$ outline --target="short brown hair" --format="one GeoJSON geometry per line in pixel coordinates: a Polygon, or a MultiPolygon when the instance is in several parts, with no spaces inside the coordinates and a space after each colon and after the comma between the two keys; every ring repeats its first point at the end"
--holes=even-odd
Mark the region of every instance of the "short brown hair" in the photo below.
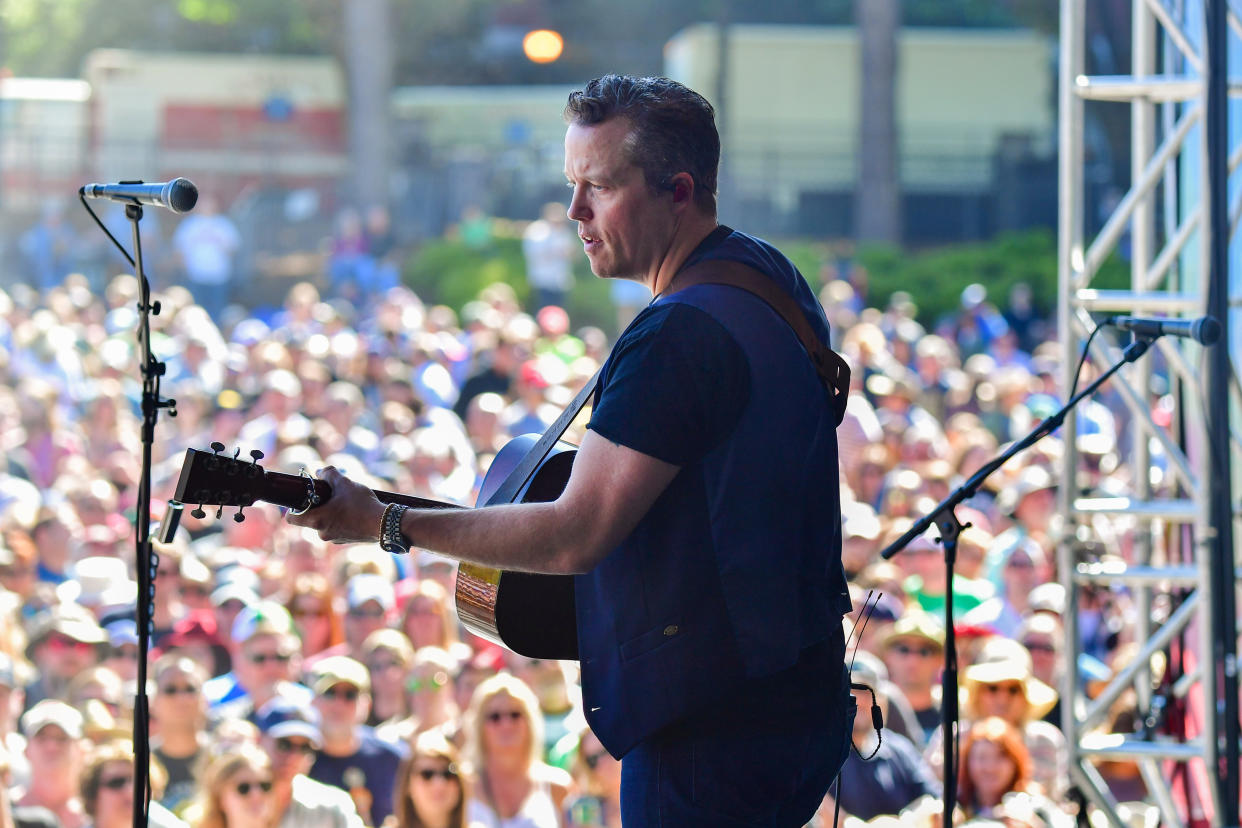
{"type": "Polygon", "coordinates": [[[681,172],[689,173],[694,181],[696,204],[714,215],[720,152],[720,138],[714,122],[714,108],[702,95],[675,81],[661,77],[638,77],[610,74],[590,81],[582,90],[571,92],[563,116],[568,123],[589,126],[620,117],[630,121],[631,130],[626,142],[626,150],[632,160],[643,169],[647,185],[658,190],[672,189],[672,177],[681,172]]]}

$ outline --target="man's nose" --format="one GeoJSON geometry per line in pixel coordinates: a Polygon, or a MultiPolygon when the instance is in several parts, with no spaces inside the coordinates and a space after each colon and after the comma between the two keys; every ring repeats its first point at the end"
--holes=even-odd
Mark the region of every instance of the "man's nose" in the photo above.
{"type": "Polygon", "coordinates": [[[580,186],[575,188],[567,211],[567,215],[570,220],[577,221],[583,221],[588,220],[591,216],[589,208],[586,204],[584,196],[585,188],[580,186]]]}

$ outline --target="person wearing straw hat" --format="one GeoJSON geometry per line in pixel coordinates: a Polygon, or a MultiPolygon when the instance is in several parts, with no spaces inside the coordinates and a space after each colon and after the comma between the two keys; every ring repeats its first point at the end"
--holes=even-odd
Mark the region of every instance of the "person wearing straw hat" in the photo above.
{"type": "Polygon", "coordinates": [[[1056,799],[1064,786],[1068,771],[1065,738],[1056,726],[1041,720],[1057,703],[1058,692],[1034,676],[1030,654],[1019,642],[995,635],[984,644],[977,661],[963,672],[963,685],[965,697],[964,712],[969,719],[976,721],[991,716],[999,716],[1020,730],[1033,760],[1032,776],[1048,795],[1056,799]]]}

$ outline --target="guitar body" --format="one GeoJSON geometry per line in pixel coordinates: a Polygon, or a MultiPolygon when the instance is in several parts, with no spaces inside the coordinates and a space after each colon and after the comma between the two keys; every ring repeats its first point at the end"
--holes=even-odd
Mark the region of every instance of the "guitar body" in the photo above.
{"type": "MultiPolygon", "coordinates": [[[[504,571],[461,562],[456,580],[455,599],[459,618],[471,632],[527,657],[543,659],[576,660],[578,656],[574,584],[572,576],[546,575],[504,571]]],[[[519,493],[518,502],[548,502],[559,496],[568,480],[576,449],[568,443],[557,442],[519,493]]],[[[511,439],[496,455],[481,486],[478,503],[485,504],[538,439],[538,435],[528,434],[511,439]]]]}

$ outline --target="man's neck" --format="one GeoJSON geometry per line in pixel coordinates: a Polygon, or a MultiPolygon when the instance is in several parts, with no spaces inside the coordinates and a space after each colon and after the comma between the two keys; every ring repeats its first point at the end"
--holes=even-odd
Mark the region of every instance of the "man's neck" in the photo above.
{"type": "Polygon", "coordinates": [[[916,711],[929,709],[935,705],[931,688],[915,690],[902,689],[910,703],[912,708],[916,711]]]}
{"type": "Polygon", "coordinates": [[[718,225],[715,215],[709,215],[693,210],[688,213],[672,239],[668,248],[654,272],[644,282],[655,297],[667,292],[675,277],[691,254],[718,225]]]}
{"type": "Polygon", "coordinates": [[[173,758],[185,758],[195,755],[200,747],[197,730],[192,727],[188,728],[178,727],[174,728],[162,728],[160,736],[160,750],[166,755],[173,758]]]}
{"type": "Polygon", "coordinates": [[[357,728],[352,728],[348,731],[334,732],[324,731],[322,752],[330,756],[339,757],[351,756],[358,751],[360,744],[357,728]]]}

